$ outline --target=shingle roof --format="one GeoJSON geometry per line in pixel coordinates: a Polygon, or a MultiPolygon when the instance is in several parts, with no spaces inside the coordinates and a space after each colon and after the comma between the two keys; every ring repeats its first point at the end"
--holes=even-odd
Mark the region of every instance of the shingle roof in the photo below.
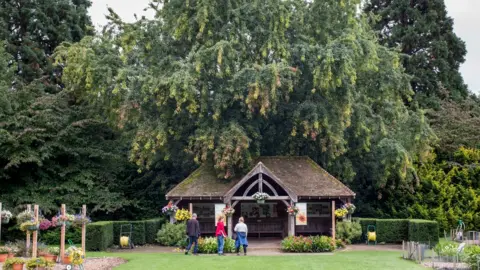
{"type": "MultiPolygon", "coordinates": [[[[283,182],[283,184],[299,197],[354,197],[355,193],[309,158],[307,157],[259,157],[255,163],[255,165],[260,162],[279,179],[283,182]]],[[[167,193],[166,198],[185,197],[222,197],[238,183],[242,177],[240,176],[230,180],[218,180],[212,165],[202,165],[188,177],[167,193]]]]}

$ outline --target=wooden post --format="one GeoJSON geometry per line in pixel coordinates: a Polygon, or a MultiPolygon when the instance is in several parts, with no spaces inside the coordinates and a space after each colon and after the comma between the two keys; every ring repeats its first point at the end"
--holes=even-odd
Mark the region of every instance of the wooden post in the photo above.
{"type": "MultiPolygon", "coordinates": [[[[34,231],[33,234],[32,254],[32,258],[36,258],[37,256],[37,245],[38,235],[38,231],[34,231]]],[[[38,223],[39,215],[39,207],[38,205],[34,205],[34,219],[35,223],[38,223]]]]}
{"type": "Polygon", "coordinates": [[[232,221],[233,220],[232,216],[228,216],[227,219],[228,236],[230,238],[232,238],[233,234],[233,230],[232,221]]]}
{"type": "MultiPolygon", "coordinates": [[[[63,224],[61,228],[61,232],[60,247],[60,258],[62,263],[65,255],[65,237],[66,225],[64,221],[63,224]]],[[[61,216],[65,216],[66,214],[66,206],[67,205],[63,204],[61,206],[61,216]]]]}
{"type": "Polygon", "coordinates": [[[190,214],[193,214],[193,204],[191,203],[189,203],[189,210],[190,214]]]}
{"type": "Polygon", "coordinates": [[[332,210],[331,208],[332,224],[331,226],[332,230],[332,238],[335,242],[335,233],[336,235],[335,229],[336,231],[335,226],[335,200],[332,200],[331,202],[332,210]]]}
{"type": "MultiPolygon", "coordinates": [[[[82,245],[82,250],[85,256],[86,256],[86,223],[82,223],[82,239],[81,237],[82,245]]],[[[86,205],[83,205],[82,208],[82,217],[85,218],[86,218],[86,205]]]]}
{"type": "Polygon", "coordinates": [[[295,236],[295,216],[291,215],[289,215],[288,218],[288,235],[291,236],[295,236]]]}
{"type": "MultiPolygon", "coordinates": [[[[26,250],[27,254],[30,247],[30,233],[31,232],[27,231],[26,240],[26,246],[27,252],[26,250]]],[[[27,204],[27,211],[31,212],[31,204],[27,204]]]]}
{"type": "Polygon", "coordinates": [[[0,244],[1,242],[1,232],[2,220],[1,216],[2,208],[2,204],[0,201],[0,244]]]}

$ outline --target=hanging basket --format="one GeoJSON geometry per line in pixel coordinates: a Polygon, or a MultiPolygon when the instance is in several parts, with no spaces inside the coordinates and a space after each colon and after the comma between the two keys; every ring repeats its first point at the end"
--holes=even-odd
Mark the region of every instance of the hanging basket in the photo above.
{"type": "Polygon", "coordinates": [[[1,223],[4,224],[8,224],[10,222],[10,218],[6,218],[2,217],[1,223]]]}
{"type": "Polygon", "coordinates": [[[36,231],[40,230],[39,229],[39,225],[29,225],[31,226],[27,226],[26,229],[26,230],[31,232],[36,231]]]}
{"type": "Polygon", "coordinates": [[[264,204],[265,202],[265,200],[263,199],[261,200],[257,200],[257,203],[260,204],[264,204]]]}

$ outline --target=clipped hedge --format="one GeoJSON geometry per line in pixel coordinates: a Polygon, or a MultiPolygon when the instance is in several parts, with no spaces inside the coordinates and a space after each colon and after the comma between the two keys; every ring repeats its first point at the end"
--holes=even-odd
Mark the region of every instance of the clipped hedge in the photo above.
{"type": "Polygon", "coordinates": [[[424,220],[409,220],[408,233],[408,240],[413,241],[426,243],[430,243],[431,245],[435,245],[439,240],[439,227],[438,222],[434,221],[424,220]]]}
{"type": "Polygon", "coordinates": [[[104,221],[100,222],[96,222],[87,224],[86,245],[86,249],[90,251],[104,251],[113,245],[113,222],[109,221],[104,221]]]}
{"type": "Polygon", "coordinates": [[[364,237],[366,234],[367,233],[367,229],[368,225],[372,225],[376,226],[376,223],[377,219],[369,218],[356,218],[352,220],[358,222],[359,222],[362,228],[362,236],[364,237]]]}
{"type": "Polygon", "coordinates": [[[439,239],[439,224],[435,221],[408,219],[381,219],[363,218],[353,219],[362,225],[362,233],[364,241],[367,231],[367,225],[375,225],[377,233],[377,242],[394,243],[400,242],[403,240],[416,241],[435,245],[439,239]]]}
{"type": "Polygon", "coordinates": [[[157,232],[161,229],[162,224],[164,224],[166,219],[160,218],[159,219],[145,220],[145,242],[148,244],[152,244],[156,243],[156,236],[157,232]]]}
{"type": "Polygon", "coordinates": [[[398,243],[408,239],[408,228],[409,220],[405,219],[379,219],[376,221],[377,239],[378,242],[393,243],[398,243]]]}
{"type": "MultiPolygon", "coordinates": [[[[116,221],[114,222],[113,223],[113,235],[114,243],[115,245],[119,245],[120,237],[121,225],[133,224],[132,225],[132,235],[131,239],[134,245],[144,245],[146,244],[145,225],[145,221],[116,221]]],[[[124,227],[124,234],[129,230],[125,225],[124,227]]],[[[155,233],[153,236],[155,237],[155,233]]]]}

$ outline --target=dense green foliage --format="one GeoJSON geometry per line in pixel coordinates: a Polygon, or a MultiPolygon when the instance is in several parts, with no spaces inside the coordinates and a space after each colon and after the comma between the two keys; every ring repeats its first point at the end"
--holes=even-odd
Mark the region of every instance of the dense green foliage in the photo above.
{"type": "Polygon", "coordinates": [[[377,242],[396,243],[401,242],[405,240],[428,243],[435,245],[439,240],[439,225],[438,221],[409,219],[381,219],[362,218],[354,220],[360,223],[362,228],[362,235],[365,237],[368,225],[374,225],[377,236],[377,242]]]}
{"type": "MultiPolygon", "coordinates": [[[[41,242],[47,245],[59,245],[61,241],[60,242],[61,235],[60,231],[60,227],[57,227],[57,228],[46,231],[40,232],[39,237],[39,242],[41,242]]],[[[79,227],[68,227],[66,231],[65,240],[65,244],[69,245],[68,244],[70,239],[73,243],[77,244],[81,244],[81,228],[79,227]]]]}
{"type": "Polygon", "coordinates": [[[281,249],[286,252],[333,252],[336,248],[336,242],[332,238],[325,236],[312,236],[308,237],[302,236],[290,236],[283,239],[281,243],[281,249]]]}
{"type": "Polygon", "coordinates": [[[165,219],[161,218],[158,219],[144,220],[145,226],[145,242],[148,244],[152,244],[156,243],[156,236],[157,232],[161,229],[161,226],[165,223],[165,219]]]}
{"type": "Polygon", "coordinates": [[[398,243],[408,239],[409,220],[395,219],[377,219],[376,222],[377,238],[377,242],[394,243],[398,243]]]}
{"type": "MultiPolygon", "coordinates": [[[[203,238],[203,237],[198,239],[198,249],[199,253],[209,254],[213,254],[218,253],[218,242],[217,237],[207,237],[203,238]]],[[[231,253],[235,252],[235,240],[232,239],[228,237],[224,239],[224,248],[223,252],[226,253],[231,253]]]]}
{"type": "Polygon", "coordinates": [[[370,0],[365,7],[366,11],[378,15],[378,19],[374,24],[374,28],[378,31],[381,43],[391,47],[399,47],[400,51],[407,56],[403,58],[403,64],[408,74],[412,75],[412,88],[417,93],[416,97],[423,105],[430,107],[435,98],[443,98],[447,94],[458,101],[467,96],[468,91],[459,70],[460,64],[465,61],[466,47],[464,43],[453,31],[453,19],[447,15],[446,7],[443,0],[418,0],[406,1],[370,0]],[[442,86],[448,92],[442,94],[442,86]]]}
{"type": "Polygon", "coordinates": [[[157,233],[156,241],[162,245],[166,246],[185,247],[187,243],[186,228],[186,223],[179,223],[173,224],[169,223],[165,223],[162,227],[157,233]]]}
{"type": "Polygon", "coordinates": [[[336,238],[344,241],[348,244],[353,243],[358,243],[362,241],[362,227],[360,223],[356,222],[337,222],[336,225],[336,238]]]}
{"type": "Polygon", "coordinates": [[[104,221],[100,222],[96,222],[88,224],[87,227],[88,234],[86,236],[86,249],[89,251],[104,251],[113,245],[114,236],[113,231],[114,225],[113,227],[113,222],[109,221],[104,221]]]}

